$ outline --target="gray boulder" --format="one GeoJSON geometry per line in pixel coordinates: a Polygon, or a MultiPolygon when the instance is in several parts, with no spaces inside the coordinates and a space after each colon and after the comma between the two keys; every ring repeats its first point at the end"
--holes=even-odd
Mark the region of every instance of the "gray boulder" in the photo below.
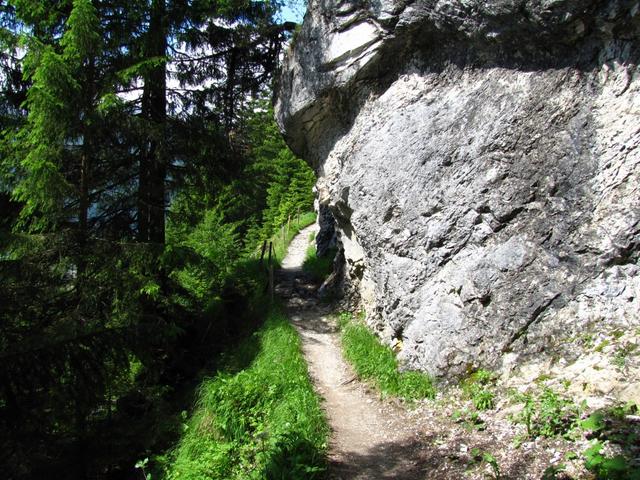
{"type": "Polygon", "coordinates": [[[516,0],[390,0],[355,1],[311,0],[303,27],[285,61],[276,98],[276,116],[292,149],[312,164],[318,173],[319,202],[333,214],[344,253],[344,274],[358,294],[370,325],[387,341],[402,339],[401,357],[407,368],[418,368],[444,378],[479,367],[500,368],[506,356],[534,356],[552,345],[559,335],[607,322],[639,326],[638,247],[640,240],[640,82],[638,78],[640,7],[639,1],[555,0],[532,1],[516,0]],[[602,320],[594,308],[608,315],[602,320]]]}

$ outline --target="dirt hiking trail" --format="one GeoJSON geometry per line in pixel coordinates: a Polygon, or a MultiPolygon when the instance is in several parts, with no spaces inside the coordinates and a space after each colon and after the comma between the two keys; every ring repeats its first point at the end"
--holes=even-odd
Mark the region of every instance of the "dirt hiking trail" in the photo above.
{"type": "Polygon", "coordinates": [[[436,401],[422,401],[411,407],[398,400],[381,400],[378,394],[358,380],[350,366],[343,360],[335,317],[335,307],[317,300],[316,287],[301,269],[316,226],[304,228],[293,240],[278,275],[277,293],[285,302],[288,314],[302,340],[302,347],[316,390],[324,400],[323,405],[332,432],[328,452],[327,480],[370,480],[387,479],[410,480],[482,480],[498,478],[512,480],[539,480],[544,477],[567,480],[595,480],[586,470],[580,459],[567,460],[567,456],[577,449],[587,449],[587,440],[573,443],[560,438],[552,438],[513,442],[524,433],[524,425],[516,425],[508,419],[513,407],[507,399],[499,400],[494,410],[479,413],[480,424],[456,420],[456,413],[472,409],[470,401],[464,399],[458,387],[439,393],[436,401]],[[559,465],[561,461],[568,469],[556,477],[544,476],[549,465],[559,465]],[[486,452],[497,462],[494,467],[481,459],[486,452]]]}
{"type": "Polygon", "coordinates": [[[321,304],[315,299],[314,292],[315,286],[305,277],[302,266],[312,233],[318,228],[312,225],[304,229],[292,241],[279,273],[278,294],[285,300],[290,318],[301,337],[304,355],[317,391],[324,399],[323,405],[332,431],[329,447],[329,466],[328,479],[335,480],[368,479],[404,479],[409,480],[429,478],[419,463],[416,448],[422,443],[412,426],[415,422],[408,412],[390,402],[380,401],[378,394],[370,391],[358,381],[350,366],[343,360],[335,321],[329,314],[330,307],[321,304]]]}

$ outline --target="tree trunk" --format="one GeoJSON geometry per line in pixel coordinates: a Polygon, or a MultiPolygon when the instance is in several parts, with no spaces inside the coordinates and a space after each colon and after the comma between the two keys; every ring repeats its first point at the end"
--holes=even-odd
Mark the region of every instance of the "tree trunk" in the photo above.
{"type": "Polygon", "coordinates": [[[82,144],[80,158],[80,176],[78,190],[79,195],[78,218],[78,250],[77,273],[78,295],[82,298],[83,292],[82,285],[86,268],[86,251],[89,234],[89,211],[91,204],[90,199],[91,171],[93,162],[94,148],[93,127],[90,122],[93,99],[95,92],[95,61],[91,58],[87,70],[87,77],[85,87],[83,90],[83,96],[86,103],[83,109],[84,117],[81,128],[82,144]]]}
{"type": "Polygon", "coordinates": [[[87,140],[85,136],[85,143],[81,157],[80,193],[79,206],[79,227],[81,236],[87,237],[88,223],[89,197],[89,183],[90,155],[89,146],[86,144],[87,140]]]}
{"type": "MultiPolygon", "coordinates": [[[[142,101],[142,116],[147,121],[149,134],[145,146],[141,149],[138,200],[138,232],[140,241],[164,244],[165,236],[165,206],[166,146],[166,61],[158,61],[149,71],[145,79],[142,101]]],[[[146,44],[146,58],[161,59],[166,56],[167,44],[167,25],[165,0],[152,0],[150,21],[146,44]]]]}
{"type": "Polygon", "coordinates": [[[227,76],[224,95],[224,120],[227,133],[231,131],[233,125],[235,100],[234,89],[236,82],[237,60],[237,51],[235,47],[232,47],[229,57],[227,59],[227,76]]]}

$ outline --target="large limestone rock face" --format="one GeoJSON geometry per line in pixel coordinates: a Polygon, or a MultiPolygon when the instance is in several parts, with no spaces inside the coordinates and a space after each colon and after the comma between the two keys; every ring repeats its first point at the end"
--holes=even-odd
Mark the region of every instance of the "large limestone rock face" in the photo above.
{"type": "Polygon", "coordinates": [[[455,375],[480,365],[496,368],[562,347],[562,341],[590,328],[638,329],[640,300],[638,258],[640,235],[640,91],[639,69],[640,1],[557,0],[383,0],[359,1],[313,0],[282,74],[276,104],[277,118],[292,148],[317,168],[319,197],[335,216],[344,251],[346,276],[358,289],[371,325],[386,339],[403,339],[401,357],[409,368],[419,368],[440,376],[455,375]]]}

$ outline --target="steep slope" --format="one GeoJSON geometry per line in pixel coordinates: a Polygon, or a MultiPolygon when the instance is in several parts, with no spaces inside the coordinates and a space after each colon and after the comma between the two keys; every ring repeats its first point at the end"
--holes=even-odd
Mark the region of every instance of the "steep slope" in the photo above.
{"type": "MultiPolygon", "coordinates": [[[[333,214],[344,253],[344,289],[351,295],[357,294],[368,315],[368,322],[387,340],[402,340],[401,357],[408,367],[423,369],[443,378],[462,374],[480,365],[507,370],[534,361],[549,367],[555,362],[573,363],[587,333],[620,340],[625,347],[638,344],[640,295],[637,248],[640,240],[640,127],[640,82],[638,78],[640,7],[639,1],[553,0],[534,2],[519,0],[375,0],[368,2],[313,0],[281,76],[275,113],[291,147],[317,168],[319,203],[333,214]]],[[[601,359],[594,359],[622,381],[606,391],[624,399],[637,397],[638,364],[632,346],[622,370],[601,359]]]]}

